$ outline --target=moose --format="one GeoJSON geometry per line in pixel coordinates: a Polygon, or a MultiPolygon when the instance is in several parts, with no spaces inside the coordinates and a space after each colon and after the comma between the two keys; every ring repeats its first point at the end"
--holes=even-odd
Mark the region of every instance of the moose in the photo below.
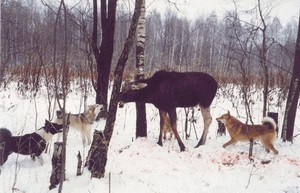
{"type": "Polygon", "coordinates": [[[163,126],[167,120],[165,120],[169,115],[172,130],[178,142],[181,151],[185,151],[185,147],[178,133],[176,121],[177,121],[176,107],[193,107],[199,104],[204,123],[204,129],[201,138],[195,148],[205,144],[209,127],[212,121],[212,117],[210,113],[210,106],[216,94],[218,85],[215,79],[208,74],[201,72],[174,72],[161,70],[154,73],[153,77],[125,84],[119,96],[120,104],[121,107],[124,103],[133,102],[143,102],[152,104],[159,109],[160,115],[160,132],[158,144],[162,146],[162,134],[163,126]]]}

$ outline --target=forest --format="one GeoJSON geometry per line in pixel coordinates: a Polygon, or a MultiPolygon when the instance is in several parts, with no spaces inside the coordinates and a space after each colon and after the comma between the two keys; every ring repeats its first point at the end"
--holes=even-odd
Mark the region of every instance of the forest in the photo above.
{"type": "MultiPolygon", "coordinates": [[[[204,15],[192,21],[178,17],[175,11],[168,10],[164,13],[159,13],[156,9],[146,14],[145,72],[151,73],[159,69],[169,69],[183,71],[202,71],[209,72],[220,78],[221,82],[240,83],[242,71],[246,71],[250,83],[259,85],[262,81],[263,68],[260,61],[262,49],[266,49],[267,55],[266,65],[273,80],[269,82],[284,89],[288,86],[286,79],[291,72],[296,42],[297,26],[297,21],[291,20],[283,26],[278,18],[269,16],[270,8],[264,11],[261,18],[254,18],[249,22],[239,20],[239,12],[232,10],[227,11],[222,19],[213,12],[208,15],[204,15]],[[261,22],[265,22],[265,27],[261,22]],[[231,73],[235,71],[240,73],[231,73]]],[[[33,86],[46,73],[43,69],[52,67],[53,61],[53,55],[56,51],[56,58],[58,62],[62,61],[64,46],[64,29],[67,33],[66,40],[68,45],[67,54],[68,67],[72,77],[84,76],[78,73],[91,73],[91,69],[96,69],[90,43],[92,31],[92,4],[83,2],[72,7],[67,7],[67,21],[63,20],[62,16],[56,19],[57,3],[44,5],[35,1],[21,1],[3,0],[1,8],[1,68],[7,70],[6,76],[20,75],[20,82],[33,86]],[[56,32],[53,31],[55,22],[57,22],[56,32]],[[65,21],[67,25],[65,29],[64,25],[65,21]],[[54,32],[56,34],[54,42],[54,32]],[[53,50],[55,44],[56,50],[53,50]]],[[[115,27],[113,65],[115,65],[127,35],[132,13],[124,4],[118,5],[115,27]]],[[[128,71],[134,67],[135,55],[131,54],[127,67],[128,71]]],[[[3,79],[4,70],[1,70],[3,79]]]]}

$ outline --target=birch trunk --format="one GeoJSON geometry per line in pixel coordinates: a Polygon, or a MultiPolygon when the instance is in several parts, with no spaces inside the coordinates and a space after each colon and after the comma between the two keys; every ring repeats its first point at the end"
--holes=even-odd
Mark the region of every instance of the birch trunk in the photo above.
{"type": "MultiPolygon", "coordinates": [[[[138,80],[144,79],[144,63],[145,37],[145,0],[140,0],[141,6],[141,12],[140,16],[138,20],[137,33],[136,56],[136,75],[135,79],[138,80]]],[[[146,137],[147,135],[146,109],[145,104],[145,103],[136,102],[136,118],[137,116],[136,123],[136,137],[146,137]]]]}

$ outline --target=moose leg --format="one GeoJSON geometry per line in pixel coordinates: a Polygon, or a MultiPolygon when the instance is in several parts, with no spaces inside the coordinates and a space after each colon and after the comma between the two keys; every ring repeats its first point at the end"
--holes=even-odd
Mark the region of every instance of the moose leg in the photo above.
{"type": "Polygon", "coordinates": [[[210,111],[210,107],[206,108],[200,107],[202,116],[203,116],[204,125],[204,129],[200,140],[196,146],[195,148],[199,147],[200,145],[204,145],[206,141],[206,139],[208,132],[209,127],[212,121],[212,117],[210,111]]]}
{"type": "Polygon", "coordinates": [[[185,146],[182,141],[178,133],[177,128],[177,122],[176,124],[177,120],[176,109],[173,109],[169,111],[168,112],[171,124],[172,130],[176,138],[180,148],[180,151],[185,151],[186,147],[185,149],[185,146]]]}
{"type": "Polygon", "coordinates": [[[168,119],[167,120],[168,116],[167,118],[167,112],[160,110],[159,109],[160,121],[160,131],[158,143],[161,147],[162,145],[162,138],[164,127],[166,126],[168,119]]]}

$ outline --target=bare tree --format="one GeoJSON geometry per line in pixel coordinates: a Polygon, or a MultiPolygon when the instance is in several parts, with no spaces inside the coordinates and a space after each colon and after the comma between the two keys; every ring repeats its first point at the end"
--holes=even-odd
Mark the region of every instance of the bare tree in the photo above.
{"type": "Polygon", "coordinates": [[[287,101],[285,113],[283,122],[282,135],[283,141],[291,141],[293,140],[293,136],[294,126],[298,103],[300,91],[300,16],[299,14],[298,33],[296,44],[295,54],[294,59],[294,63],[292,75],[287,101]]]}
{"type": "MultiPolygon", "coordinates": [[[[114,38],[115,26],[116,12],[117,0],[101,0],[101,30],[102,28],[101,44],[98,48],[98,15],[97,0],[93,0],[93,23],[92,42],[91,44],[97,65],[97,73],[98,71],[96,94],[96,104],[103,104],[107,109],[107,98],[109,81],[109,77],[111,69],[112,58],[113,56],[114,38]]],[[[105,114],[100,116],[106,116],[105,114]]],[[[104,112],[106,111],[101,111],[104,112]]]]}
{"type": "Polygon", "coordinates": [[[91,148],[88,155],[87,164],[89,169],[92,170],[92,177],[99,178],[103,177],[105,172],[105,168],[107,160],[107,153],[110,141],[113,133],[116,116],[118,100],[118,96],[120,91],[122,80],[124,68],[128,59],[129,54],[134,42],[136,35],[136,31],[138,20],[141,10],[141,0],[135,0],[135,8],[128,34],[121,55],[118,60],[117,65],[114,72],[114,81],[111,98],[109,105],[109,109],[105,127],[103,134],[95,131],[91,148]]]}
{"type": "Polygon", "coordinates": [[[269,93],[269,67],[267,61],[267,57],[268,51],[272,43],[268,43],[267,30],[267,26],[265,18],[260,0],[258,0],[258,7],[259,15],[261,22],[262,27],[258,26],[258,28],[262,34],[262,38],[261,47],[259,47],[259,62],[263,70],[264,77],[263,88],[263,116],[266,116],[267,108],[267,104],[269,93]]]}
{"type": "Polygon", "coordinates": [[[253,45],[252,39],[256,30],[252,25],[247,25],[241,28],[240,18],[239,20],[237,9],[237,5],[235,3],[235,13],[229,15],[227,19],[232,20],[232,28],[227,31],[228,35],[234,37],[234,41],[228,43],[233,47],[229,47],[230,51],[227,52],[235,54],[233,58],[238,65],[240,71],[241,77],[241,94],[244,101],[245,110],[246,116],[246,123],[248,123],[248,119],[253,124],[251,112],[251,91],[250,93],[252,83],[250,79],[251,73],[250,61],[252,50],[252,43],[253,45]]]}
{"type": "MultiPolygon", "coordinates": [[[[54,24],[53,35],[53,59],[52,64],[54,72],[53,77],[54,75],[54,86],[55,98],[58,105],[60,109],[63,113],[63,122],[64,128],[67,128],[67,123],[65,111],[66,103],[66,98],[68,93],[69,83],[69,68],[67,60],[68,60],[68,34],[67,27],[68,29],[67,20],[67,8],[65,4],[64,0],[61,0],[57,11],[54,24]],[[62,50],[62,57],[57,57],[58,53],[57,51],[60,33],[64,34],[63,35],[62,50]],[[62,99],[62,105],[60,100],[60,99],[62,99]]],[[[66,147],[67,135],[68,129],[64,129],[63,132],[62,155],[62,159],[60,179],[59,189],[58,192],[62,192],[63,184],[65,178],[66,156],[66,147]]]]}

